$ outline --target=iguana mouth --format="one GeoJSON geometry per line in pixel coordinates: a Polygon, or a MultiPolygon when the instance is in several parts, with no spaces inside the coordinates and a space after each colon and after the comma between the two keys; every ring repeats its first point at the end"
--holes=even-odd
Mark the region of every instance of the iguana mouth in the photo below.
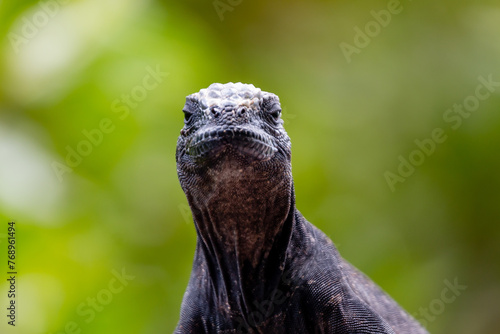
{"type": "Polygon", "coordinates": [[[218,128],[207,130],[197,133],[187,145],[187,151],[189,155],[195,158],[201,158],[211,156],[217,156],[225,147],[232,147],[245,156],[249,156],[258,160],[267,160],[271,158],[277,150],[273,144],[269,135],[262,131],[256,129],[252,129],[237,127],[218,127],[218,128]]]}

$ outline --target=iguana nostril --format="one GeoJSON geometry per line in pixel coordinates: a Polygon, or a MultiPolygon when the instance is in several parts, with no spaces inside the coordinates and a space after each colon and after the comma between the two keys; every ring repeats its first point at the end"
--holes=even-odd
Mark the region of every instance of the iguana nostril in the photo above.
{"type": "Polygon", "coordinates": [[[213,107],[210,109],[211,113],[215,116],[213,117],[218,117],[220,114],[219,110],[216,109],[218,108],[213,107]]]}

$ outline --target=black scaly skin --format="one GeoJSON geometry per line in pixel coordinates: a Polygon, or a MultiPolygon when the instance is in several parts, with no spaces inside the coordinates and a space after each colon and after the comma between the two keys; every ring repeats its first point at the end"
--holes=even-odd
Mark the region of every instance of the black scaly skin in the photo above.
{"type": "Polygon", "coordinates": [[[213,85],[187,97],[185,108],[185,125],[178,140],[176,156],[178,176],[191,208],[198,237],[191,277],[182,303],[180,319],[175,333],[399,333],[428,333],[395,302],[370,280],[342,258],[329,238],[305,219],[296,208],[291,167],[291,144],[280,117],[281,110],[278,97],[272,93],[264,92],[252,85],[227,83],[213,85]]]}

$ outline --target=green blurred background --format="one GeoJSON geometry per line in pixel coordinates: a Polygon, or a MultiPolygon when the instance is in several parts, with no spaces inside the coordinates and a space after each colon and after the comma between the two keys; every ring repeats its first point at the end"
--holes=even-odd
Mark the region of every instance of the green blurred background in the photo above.
{"type": "Polygon", "coordinates": [[[331,237],[345,258],[369,275],[433,333],[498,333],[500,322],[500,224],[500,87],[493,85],[488,92],[478,77],[500,82],[500,4],[496,1],[375,1],[239,1],[81,0],[0,1],[0,256],[0,277],[7,277],[7,221],[17,221],[18,318],[16,328],[7,325],[7,281],[0,279],[0,333],[171,333],[175,328],[183,294],[189,277],[196,239],[187,203],[176,176],[175,142],[183,123],[182,107],[186,96],[214,82],[246,82],[281,96],[285,125],[293,143],[293,167],[298,208],[304,216],[331,237]],[[420,165],[391,187],[385,176],[388,171],[396,175],[401,159],[408,160],[412,154],[420,165]],[[445,138],[429,155],[420,154],[415,140],[425,141],[437,127],[443,129],[445,138]],[[467,100],[473,111],[452,122],[444,120],[448,109],[467,100]],[[346,58],[340,45],[361,46],[346,58]],[[113,279],[122,269],[127,276],[123,284],[113,279]],[[476,89],[489,97],[474,101],[476,89]],[[453,293],[448,286],[456,283],[461,287],[453,293]],[[371,36],[359,37],[366,28],[371,36]]]}

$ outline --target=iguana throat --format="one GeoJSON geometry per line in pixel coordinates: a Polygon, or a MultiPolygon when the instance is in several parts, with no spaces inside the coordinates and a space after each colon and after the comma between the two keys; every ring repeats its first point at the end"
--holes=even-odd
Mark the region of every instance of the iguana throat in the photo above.
{"type": "Polygon", "coordinates": [[[275,183],[263,178],[259,179],[248,177],[248,175],[256,175],[251,166],[244,167],[227,160],[223,165],[225,169],[206,179],[206,192],[199,194],[188,193],[188,199],[192,209],[201,248],[209,262],[209,270],[212,278],[227,289],[230,296],[255,297],[268,295],[276,286],[263,284],[263,282],[274,282],[283,265],[293,222],[292,184],[290,179],[282,179],[275,183]]]}

